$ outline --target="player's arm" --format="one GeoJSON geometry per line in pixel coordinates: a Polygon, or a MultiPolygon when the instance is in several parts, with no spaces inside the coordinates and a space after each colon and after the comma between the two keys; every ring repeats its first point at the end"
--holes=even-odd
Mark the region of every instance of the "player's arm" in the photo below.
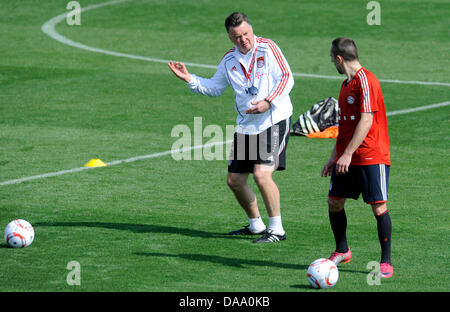
{"type": "Polygon", "coordinates": [[[353,135],[351,140],[344,151],[341,157],[337,160],[336,165],[336,174],[342,174],[347,173],[350,165],[353,154],[356,150],[362,143],[366,137],[372,125],[374,112],[364,112],[366,113],[361,113],[361,117],[356,127],[353,135]]]}
{"type": "Polygon", "coordinates": [[[337,156],[336,149],[336,145],[334,145],[332,152],[330,157],[324,166],[322,170],[321,175],[323,177],[331,176],[333,165],[335,160],[337,156]]]}

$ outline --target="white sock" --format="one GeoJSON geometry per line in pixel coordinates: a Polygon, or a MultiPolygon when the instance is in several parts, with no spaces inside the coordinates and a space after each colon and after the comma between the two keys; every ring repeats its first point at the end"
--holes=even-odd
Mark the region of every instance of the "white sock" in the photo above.
{"type": "Polygon", "coordinates": [[[249,228],[251,232],[256,233],[262,232],[262,231],[266,229],[266,227],[260,216],[257,218],[249,218],[249,222],[250,224],[249,228]]]}
{"type": "Polygon", "coordinates": [[[285,233],[284,229],[283,228],[281,219],[281,215],[273,217],[269,217],[269,231],[271,231],[274,233],[272,234],[280,235],[284,235],[285,233]]]}

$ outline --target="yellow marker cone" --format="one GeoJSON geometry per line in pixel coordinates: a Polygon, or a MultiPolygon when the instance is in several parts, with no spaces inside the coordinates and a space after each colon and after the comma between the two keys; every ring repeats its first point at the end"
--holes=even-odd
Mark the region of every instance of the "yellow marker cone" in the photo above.
{"type": "Polygon", "coordinates": [[[97,158],[93,159],[91,159],[91,160],[83,166],[87,167],[103,167],[107,166],[103,161],[97,158]]]}

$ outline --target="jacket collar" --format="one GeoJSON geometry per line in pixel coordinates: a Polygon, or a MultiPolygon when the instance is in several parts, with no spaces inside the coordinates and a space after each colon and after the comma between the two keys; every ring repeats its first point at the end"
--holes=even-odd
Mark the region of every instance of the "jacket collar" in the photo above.
{"type": "Polygon", "coordinates": [[[251,51],[250,51],[245,55],[241,54],[237,46],[235,46],[235,48],[233,52],[232,53],[236,60],[240,63],[248,70],[249,67],[254,53],[257,48],[258,44],[257,39],[258,37],[254,35],[254,45],[251,51]]]}

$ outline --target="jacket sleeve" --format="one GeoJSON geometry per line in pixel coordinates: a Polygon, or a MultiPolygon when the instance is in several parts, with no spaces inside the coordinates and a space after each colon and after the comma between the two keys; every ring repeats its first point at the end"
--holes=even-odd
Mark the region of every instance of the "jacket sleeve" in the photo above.
{"type": "Polygon", "coordinates": [[[197,76],[198,75],[191,74],[191,80],[188,84],[191,91],[195,93],[207,96],[216,97],[221,95],[225,91],[229,84],[227,77],[226,70],[224,65],[221,61],[216,72],[211,78],[205,78],[197,76]]]}
{"type": "Polygon", "coordinates": [[[270,64],[270,74],[274,83],[273,87],[269,94],[265,99],[267,101],[276,106],[286,96],[288,96],[294,85],[294,81],[290,67],[285,58],[283,54],[277,45],[270,40],[268,44],[270,49],[272,58],[270,64]]]}

